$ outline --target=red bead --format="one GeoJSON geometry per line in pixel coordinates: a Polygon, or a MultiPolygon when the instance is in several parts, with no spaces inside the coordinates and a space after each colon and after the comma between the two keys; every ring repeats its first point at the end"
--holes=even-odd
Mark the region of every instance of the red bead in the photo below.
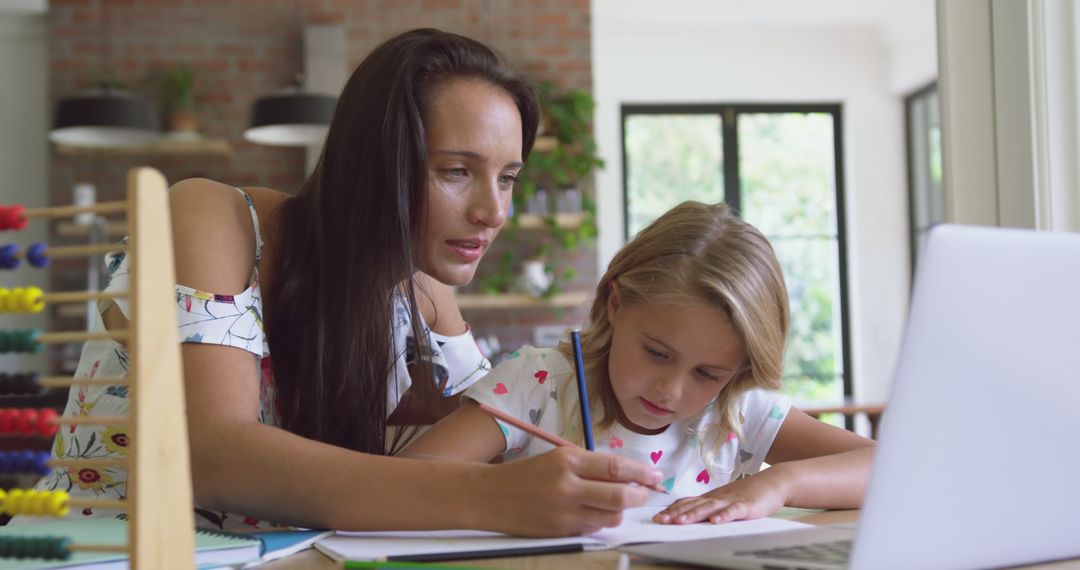
{"type": "Polygon", "coordinates": [[[20,206],[14,205],[8,206],[0,206],[0,231],[12,230],[17,228],[24,209],[20,206]]]}
{"type": "Polygon", "coordinates": [[[27,218],[24,217],[25,207],[21,205],[13,205],[9,207],[7,214],[8,216],[8,229],[19,231],[27,227],[28,222],[27,218]]]}
{"type": "Polygon", "coordinates": [[[39,412],[37,420],[37,430],[40,435],[47,437],[52,437],[57,431],[59,426],[54,422],[59,414],[54,410],[50,408],[41,408],[39,412]]]}
{"type": "Polygon", "coordinates": [[[37,422],[37,410],[27,408],[25,409],[21,409],[16,417],[15,424],[17,432],[23,434],[32,434],[37,422]]]}
{"type": "Polygon", "coordinates": [[[10,433],[13,431],[15,415],[16,410],[7,408],[0,408],[0,433],[10,433]]]}

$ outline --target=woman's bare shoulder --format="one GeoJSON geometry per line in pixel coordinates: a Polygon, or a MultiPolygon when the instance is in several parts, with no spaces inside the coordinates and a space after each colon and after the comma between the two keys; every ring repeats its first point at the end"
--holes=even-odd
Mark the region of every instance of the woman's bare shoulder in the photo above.
{"type": "MultiPolygon", "coordinates": [[[[248,284],[254,264],[255,242],[255,229],[247,202],[235,187],[207,179],[193,178],[177,182],[170,189],[170,205],[178,282],[189,287],[217,293],[230,294],[242,291],[248,284]]],[[[255,201],[258,212],[260,203],[265,207],[277,192],[267,189],[246,189],[255,201]]]]}

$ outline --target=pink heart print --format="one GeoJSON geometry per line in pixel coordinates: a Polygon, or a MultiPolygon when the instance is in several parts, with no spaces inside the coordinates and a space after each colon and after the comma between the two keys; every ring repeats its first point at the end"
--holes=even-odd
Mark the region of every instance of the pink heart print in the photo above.
{"type": "Polygon", "coordinates": [[[548,371],[544,370],[540,370],[535,373],[533,377],[537,378],[540,384],[543,384],[548,376],[548,371]]]}
{"type": "Polygon", "coordinates": [[[704,469],[696,476],[696,481],[705,484],[709,484],[710,480],[709,473],[704,469]]]}
{"type": "Polygon", "coordinates": [[[609,442],[609,447],[613,449],[623,446],[623,441],[616,436],[612,435],[609,442]]]}
{"type": "Polygon", "coordinates": [[[493,390],[496,395],[500,395],[507,394],[509,391],[505,384],[500,382],[501,383],[497,383],[493,390]]]}
{"type": "Polygon", "coordinates": [[[652,452],[650,454],[651,459],[654,464],[657,464],[658,462],[661,458],[663,454],[663,450],[660,450],[652,452]]]}

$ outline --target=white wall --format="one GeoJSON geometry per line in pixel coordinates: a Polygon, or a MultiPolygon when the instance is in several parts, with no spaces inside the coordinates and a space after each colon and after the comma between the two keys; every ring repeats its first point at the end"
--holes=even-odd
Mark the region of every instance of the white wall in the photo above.
{"type": "MultiPolygon", "coordinates": [[[[50,112],[48,108],[47,60],[44,7],[25,2],[8,5],[0,4],[0,77],[16,79],[0,81],[0,204],[22,204],[32,208],[48,204],[47,172],[48,144],[46,137],[50,112]]],[[[0,271],[0,287],[36,285],[48,290],[47,272],[28,268],[25,264],[16,271],[0,271]]],[[[47,360],[44,351],[35,355],[0,354],[0,370],[47,370],[47,360]]],[[[0,236],[0,243],[17,243],[24,247],[30,243],[47,241],[47,225],[37,221],[18,234],[6,233],[0,236]]],[[[5,315],[3,328],[48,328],[42,325],[42,315],[5,315]]]]}
{"type": "MultiPolygon", "coordinates": [[[[915,84],[934,75],[934,62],[915,65],[894,77],[890,73],[892,57],[881,35],[865,27],[833,25],[814,30],[795,25],[780,26],[748,23],[725,24],[722,17],[694,13],[710,4],[680,0],[665,1],[666,14],[682,12],[680,19],[649,17],[656,3],[624,0],[593,0],[593,91],[597,100],[596,135],[606,167],[597,177],[600,267],[604,267],[623,242],[620,105],[626,103],[734,103],[746,102],[839,103],[843,104],[844,178],[846,201],[852,361],[856,398],[865,401],[883,401],[888,395],[906,315],[909,287],[908,215],[903,118],[903,94],[893,91],[895,85],[915,84]]],[[[932,26],[925,41],[933,46],[932,26]]]]}

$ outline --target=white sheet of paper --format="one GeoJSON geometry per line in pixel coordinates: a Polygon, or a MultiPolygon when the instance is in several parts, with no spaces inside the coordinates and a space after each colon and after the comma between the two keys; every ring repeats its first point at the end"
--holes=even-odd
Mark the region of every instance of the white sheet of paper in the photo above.
{"type": "Polygon", "coordinates": [[[673,542],[706,538],[738,536],[782,531],[811,526],[806,524],[782,519],[768,518],[719,524],[704,523],[685,525],[659,524],[652,521],[652,516],[663,509],[651,506],[625,510],[622,524],[617,527],[605,529],[589,536],[602,542],[609,548],[641,542],[673,542]]]}
{"type": "Polygon", "coordinates": [[[662,509],[654,506],[626,510],[620,527],[605,529],[590,536],[547,539],[520,538],[492,532],[468,530],[376,532],[339,532],[316,543],[316,548],[337,561],[346,560],[377,560],[395,556],[471,552],[483,552],[522,548],[538,548],[580,544],[587,550],[612,548],[628,544],[646,542],[672,542],[705,538],[738,536],[787,530],[809,526],[798,522],[770,518],[721,524],[664,525],[652,522],[651,517],[662,509]]]}

